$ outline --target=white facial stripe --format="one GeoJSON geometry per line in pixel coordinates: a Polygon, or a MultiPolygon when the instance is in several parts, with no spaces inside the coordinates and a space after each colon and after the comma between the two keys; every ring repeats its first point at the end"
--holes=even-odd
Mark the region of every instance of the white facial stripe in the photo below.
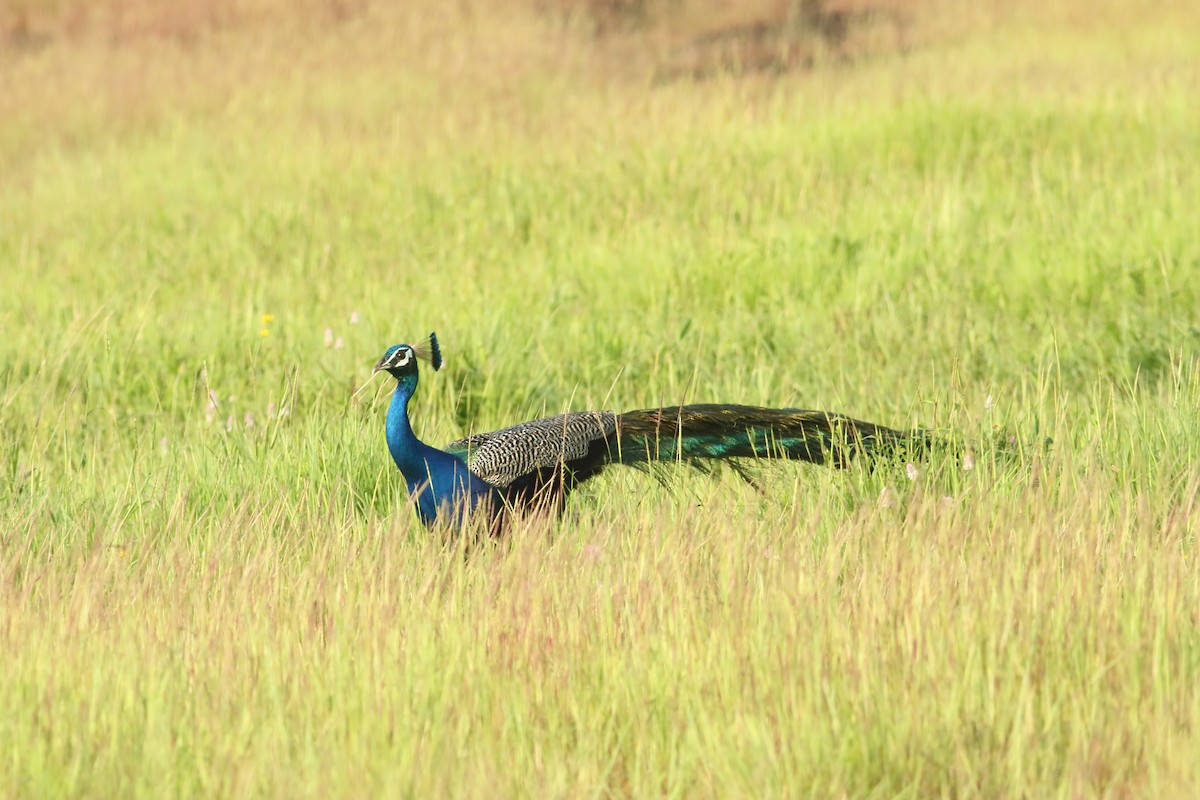
{"type": "Polygon", "coordinates": [[[392,367],[402,367],[407,365],[411,359],[412,355],[412,352],[410,348],[402,348],[393,354],[390,365],[392,367]]]}

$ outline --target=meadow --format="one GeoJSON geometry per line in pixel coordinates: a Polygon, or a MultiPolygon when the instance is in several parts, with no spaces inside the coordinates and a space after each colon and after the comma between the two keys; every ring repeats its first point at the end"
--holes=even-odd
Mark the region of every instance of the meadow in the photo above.
{"type": "Polygon", "coordinates": [[[1193,797],[1200,794],[1200,220],[1200,29],[1190,2],[921,2],[795,4],[809,15],[786,34],[736,39],[786,4],[760,2],[411,2],[240,0],[5,0],[0,19],[0,797],[1193,797]],[[835,469],[754,463],[755,487],[729,473],[611,471],[575,494],[561,520],[529,519],[488,545],[419,526],[383,442],[387,381],[364,384],[384,348],[436,330],[447,366],[421,377],[415,429],[433,444],[563,409],[628,408],[711,401],[827,409],[898,427],[928,427],[957,445],[915,462],[835,469]],[[849,34],[822,33],[812,9],[846,22],[849,34]]]}

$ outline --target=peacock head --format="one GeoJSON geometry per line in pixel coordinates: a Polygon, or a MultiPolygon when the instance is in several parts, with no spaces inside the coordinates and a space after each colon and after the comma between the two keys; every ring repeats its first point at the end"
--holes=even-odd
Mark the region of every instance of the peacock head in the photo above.
{"type": "Polygon", "coordinates": [[[436,372],[442,364],[442,358],[436,336],[433,332],[426,340],[416,345],[399,344],[389,347],[374,368],[373,372],[386,371],[398,380],[408,375],[415,375],[417,371],[417,360],[423,360],[430,364],[436,372]]]}

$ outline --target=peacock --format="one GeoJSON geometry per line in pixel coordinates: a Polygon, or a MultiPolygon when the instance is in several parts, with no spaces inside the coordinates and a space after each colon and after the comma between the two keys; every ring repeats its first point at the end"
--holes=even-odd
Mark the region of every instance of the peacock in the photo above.
{"type": "Polygon", "coordinates": [[[386,442],[391,455],[403,476],[420,520],[428,527],[440,523],[461,524],[479,514],[485,514],[493,532],[499,531],[509,515],[535,510],[559,513],[571,491],[612,464],[643,466],[666,461],[694,462],[705,459],[783,458],[844,467],[857,452],[870,456],[902,452],[929,442],[922,431],[900,431],[834,413],[788,408],[781,409],[729,404],[693,404],[615,413],[610,411],[570,412],[524,422],[497,431],[469,435],[438,449],[423,442],[413,433],[408,408],[418,386],[418,361],[426,361],[436,372],[443,362],[435,333],[421,343],[389,346],[372,371],[388,373],[397,380],[386,419],[386,442]]]}

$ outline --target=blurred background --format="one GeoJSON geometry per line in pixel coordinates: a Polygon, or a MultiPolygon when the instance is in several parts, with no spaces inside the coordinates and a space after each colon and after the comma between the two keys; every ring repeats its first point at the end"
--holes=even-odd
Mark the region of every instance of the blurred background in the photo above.
{"type": "Polygon", "coordinates": [[[308,402],[328,391],[343,403],[387,344],[441,332],[451,380],[427,387],[441,435],[578,404],[653,405],[664,397],[843,407],[898,422],[939,420],[921,402],[971,403],[1049,373],[1080,391],[1101,380],[1153,380],[1196,349],[1196,241],[1185,221],[1196,194],[1197,10],[1192,2],[946,2],[942,0],[545,0],[372,2],[368,0],[5,0],[0,6],[0,318],[7,330],[0,353],[18,375],[88,342],[105,341],[110,379],[82,377],[95,402],[149,415],[187,380],[198,408],[211,388],[263,408],[298,366],[308,402]]]}

